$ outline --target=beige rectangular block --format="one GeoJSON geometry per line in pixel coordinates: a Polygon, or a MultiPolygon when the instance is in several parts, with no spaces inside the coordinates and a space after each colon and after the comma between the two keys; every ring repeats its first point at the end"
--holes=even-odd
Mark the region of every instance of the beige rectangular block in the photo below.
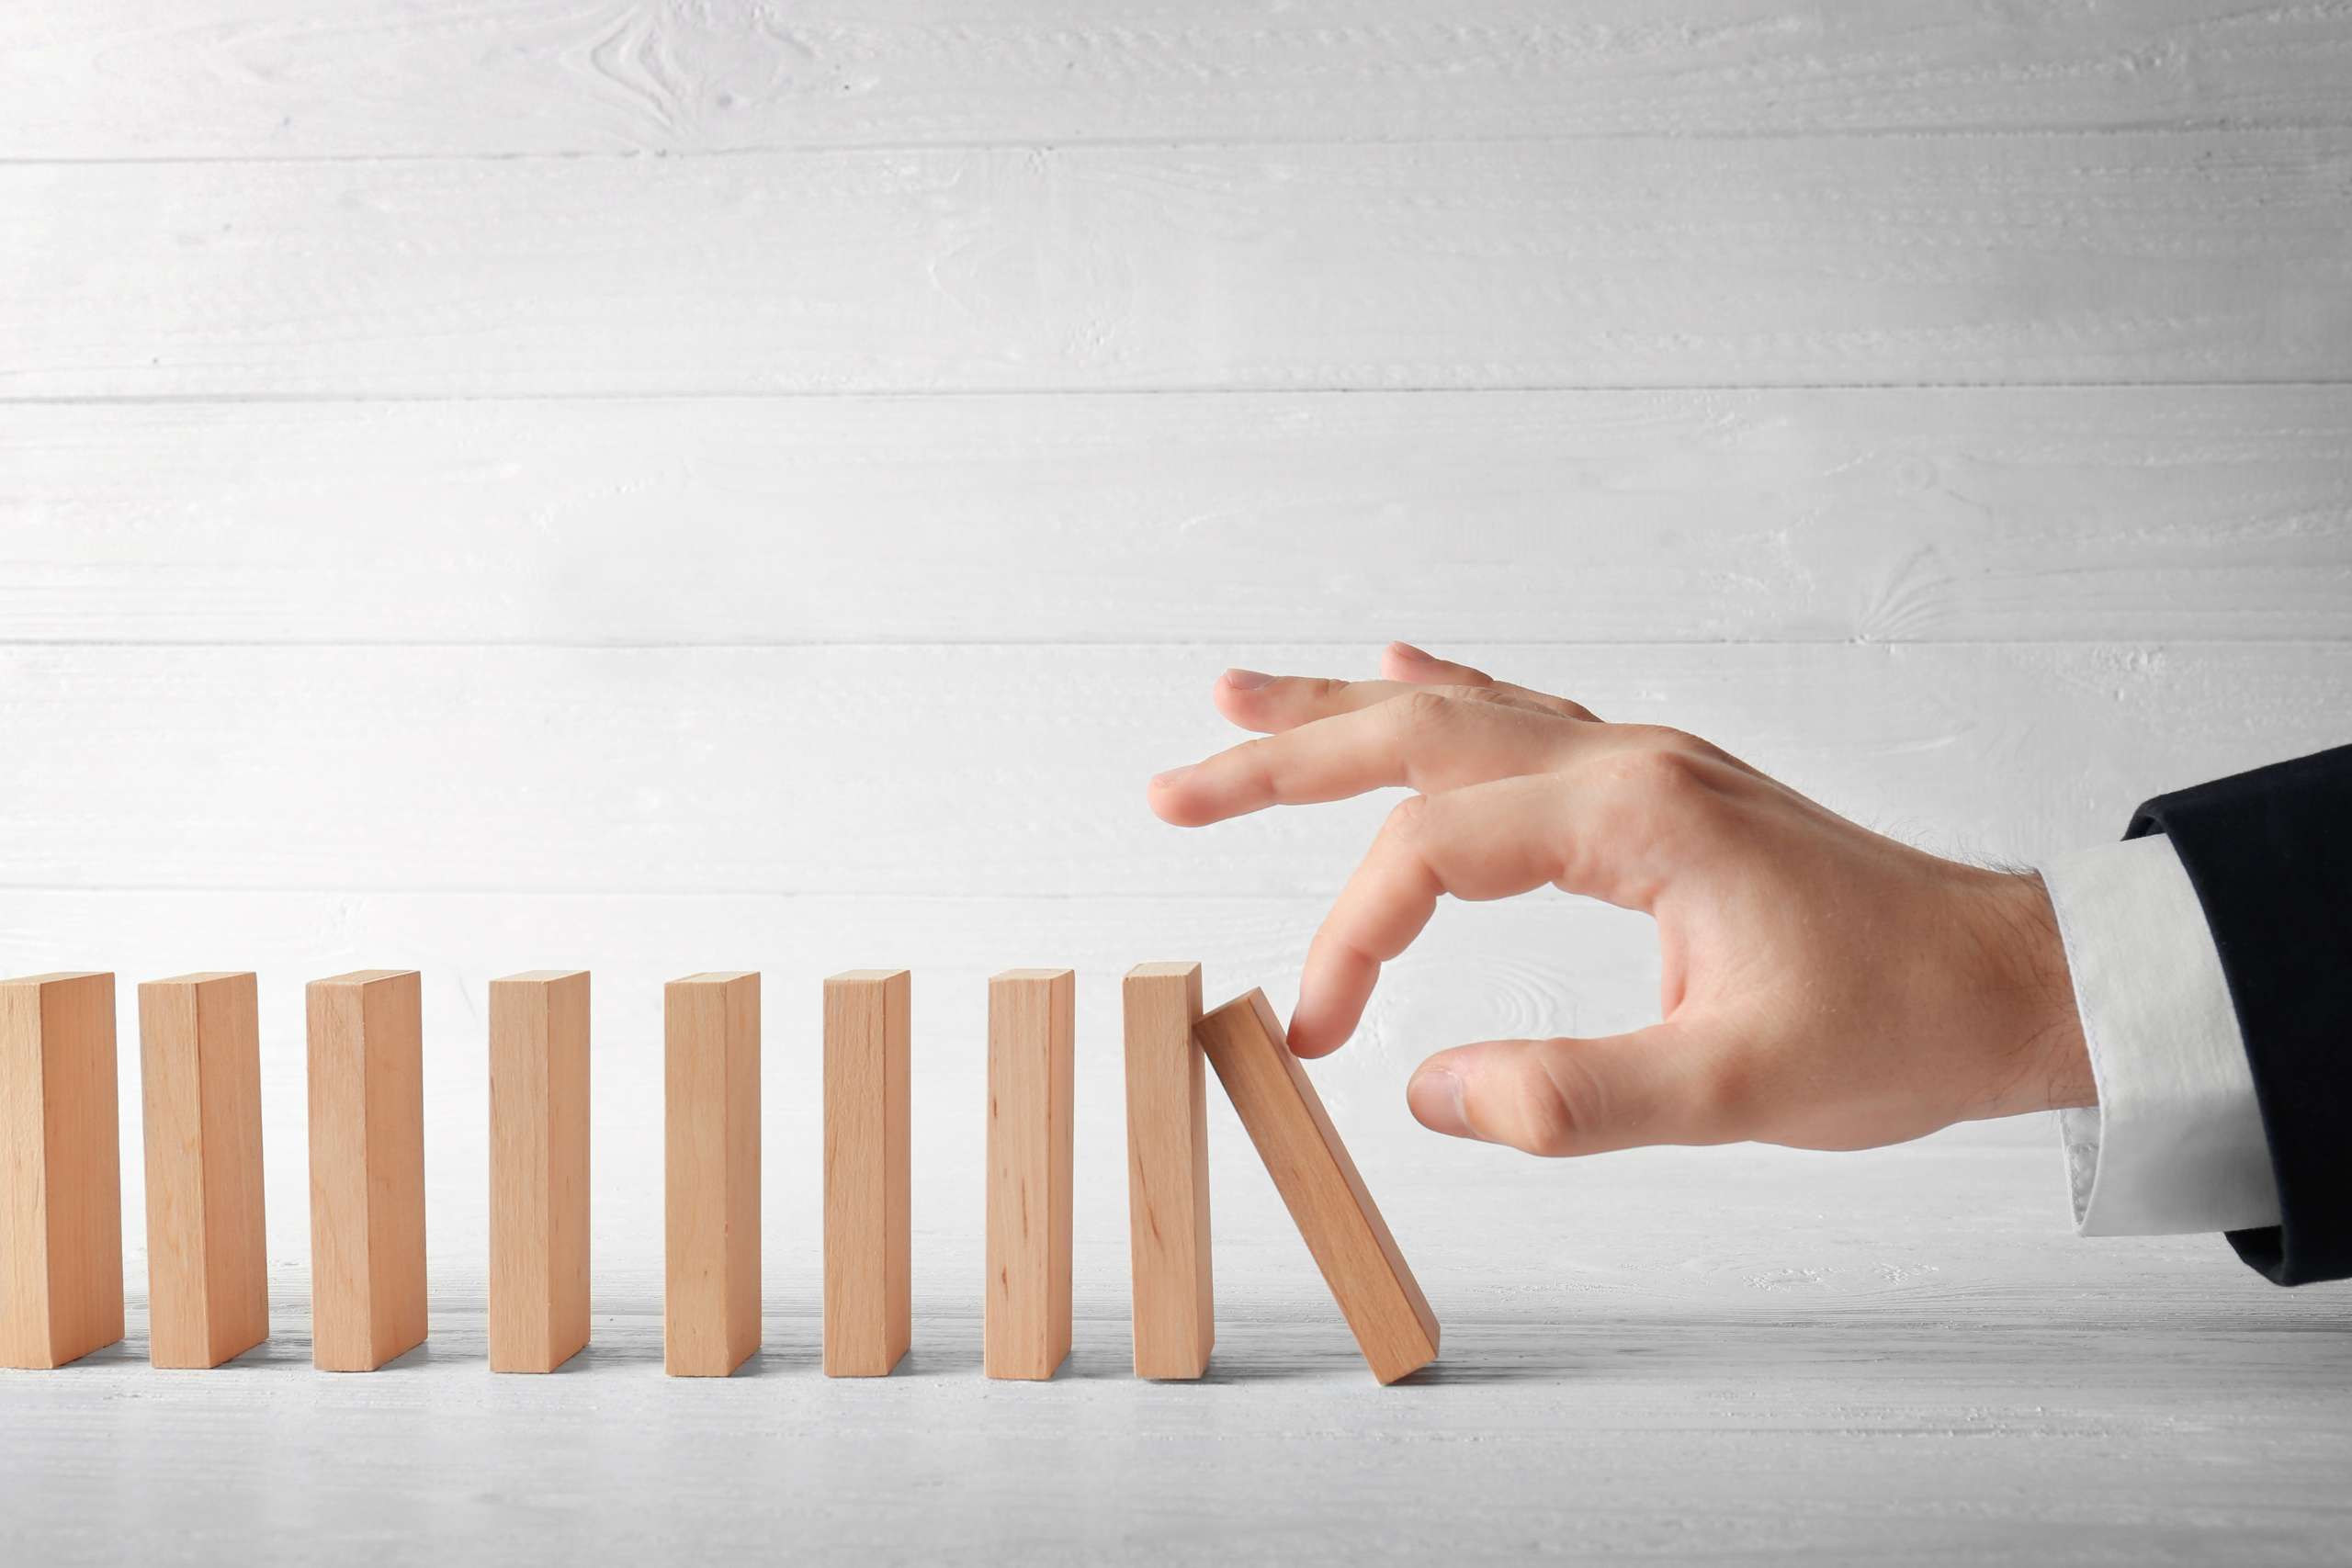
{"type": "Polygon", "coordinates": [[[489,986],[490,1183],[488,1331],[490,1369],[497,1372],[551,1372],[589,1343],[590,1100],[590,976],[587,971],[531,971],[492,980],[489,986]]]}
{"type": "Polygon", "coordinates": [[[0,1365],[38,1369],[62,1365],[124,1337],[124,1308],[113,975],[62,971],[0,982],[0,1365]]]}
{"type": "Polygon", "coordinates": [[[414,970],[366,970],[314,981],[307,986],[313,1362],[321,1371],[371,1371],[426,1339],[425,1262],[420,975],[414,970]]]}
{"type": "Polygon", "coordinates": [[[1151,1379],[1197,1379],[1205,1371],[1215,1338],[1204,1055],[1193,1032],[1202,1014],[1202,969],[1197,962],[1137,964],[1122,983],[1130,1216],[1134,1374],[1151,1379]]]}
{"type": "Polygon", "coordinates": [[[152,1365],[174,1368],[213,1368],[266,1340],[268,1329],[256,980],[253,972],[207,972],[141,983],[139,987],[152,1365]]]}
{"type": "Polygon", "coordinates": [[[1072,1190],[1074,1044],[1074,973],[1069,970],[1028,969],[1001,973],[989,980],[988,1159],[983,1371],[991,1379],[1049,1380],[1068,1354],[1071,1339],[1072,1190]]]}
{"type": "Polygon", "coordinates": [[[760,976],[754,972],[708,972],[673,981],[665,987],[665,1370],[673,1376],[726,1376],[762,1344],[760,1279],[760,976]]]}
{"type": "Polygon", "coordinates": [[[910,975],[900,969],[851,971],[827,978],[823,987],[824,1093],[824,1258],[823,1370],[830,1376],[887,1376],[910,1344],[910,975]]]}
{"type": "Polygon", "coordinates": [[[1440,1327],[1300,1063],[1287,1048],[1284,1031],[1261,991],[1255,989],[1204,1017],[1194,1032],[1258,1149],[1373,1371],[1382,1383],[1392,1382],[1436,1359],[1440,1327]]]}

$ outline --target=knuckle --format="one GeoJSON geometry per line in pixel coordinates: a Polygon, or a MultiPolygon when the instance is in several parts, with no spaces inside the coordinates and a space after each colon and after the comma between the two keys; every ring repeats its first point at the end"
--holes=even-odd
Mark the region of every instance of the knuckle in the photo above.
{"type": "Polygon", "coordinates": [[[1684,801],[1711,792],[1716,783],[1713,761],[1690,750],[1653,741],[1612,755],[1603,766],[1611,783],[1623,790],[1644,798],[1684,801]]]}
{"type": "Polygon", "coordinates": [[[1453,699],[1438,691],[1419,690],[1393,698],[1386,705],[1388,719],[1399,738],[1407,740],[1424,737],[1448,728],[1453,720],[1455,706],[1453,699]]]}
{"type": "Polygon", "coordinates": [[[1430,803],[1427,795],[1415,794],[1401,800],[1390,810],[1384,828],[1384,834],[1393,839],[1408,841],[1418,838],[1425,829],[1430,803]]]}
{"type": "Polygon", "coordinates": [[[1271,781],[1279,761],[1280,749],[1275,743],[1282,738],[1275,736],[1262,736],[1242,742],[1234,750],[1235,757],[1254,777],[1261,781],[1271,781]]]}
{"type": "Polygon", "coordinates": [[[1545,1156],[1564,1156],[1577,1153],[1591,1142],[1595,1130],[1609,1125],[1612,1108],[1607,1089],[1566,1042],[1547,1042],[1525,1079],[1519,1101],[1519,1123],[1510,1141],[1523,1151],[1545,1156]]]}

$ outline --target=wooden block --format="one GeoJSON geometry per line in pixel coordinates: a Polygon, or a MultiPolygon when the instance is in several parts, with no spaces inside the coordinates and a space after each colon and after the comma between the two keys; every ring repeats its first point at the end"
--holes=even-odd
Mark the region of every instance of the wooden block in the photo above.
{"type": "Polygon", "coordinates": [[[143,983],[139,986],[152,1365],[171,1368],[212,1368],[265,1341],[268,1329],[256,980],[253,972],[205,972],[143,983]]]}
{"type": "Polygon", "coordinates": [[[1026,969],[1001,973],[989,981],[988,1170],[983,1371],[991,1379],[1049,1380],[1068,1353],[1071,1339],[1072,1091],[1074,1074],[1074,973],[1069,970],[1026,969]]]}
{"type": "Polygon", "coordinates": [[[1200,964],[1144,964],[1130,970],[1123,984],[1130,1216],[1134,1371],[1136,1377],[1193,1380],[1204,1374],[1215,1341],[1204,1056],[1193,1032],[1203,1013],[1200,964]]]}
{"type": "Polygon", "coordinates": [[[759,1348],[762,1342],[760,1280],[760,976],[754,972],[709,972],[670,982],[665,988],[665,1371],[675,1376],[727,1376],[759,1348]]]}
{"type": "Polygon", "coordinates": [[[321,1371],[371,1371],[426,1339],[425,1239],[422,1113],[421,982],[414,970],[366,970],[314,981],[307,986],[313,1362],[321,1371]]]}
{"type": "Polygon", "coordinates": [[[1283,1196],[1373,1371],[1381,1383],[1394,1382],[1436,1358],[1440,1326],[1305,1072],[1286,1045],[1284,1031],[1261,991],[1254,989],[1204,1017],[1194,1031],[1283,1196]]]}
{"type": "Polygon", "coordinates": [[[531,971],[491,981],[489,987],[490,1211],[489,1360],[492,1372],[551,1372],[589,1343],[590,976],[587,971],[531,971]]]}
{"type": "Polygon", "coordinates": [[[113,976],[105,972],[50,973],[0,983],[0,1365],[40,1369],[62,1365],[124,1337],[124,1316],[113,976]]]}
{"type": "Polygon", "coordinates": [[[905,1354],[911,1338],[910,1083],[910,975],[901,969],[850,971],[826,979],[823,991],[825,1140],[823,1370],[830,1376],[887,1376],[905,1354]]]}

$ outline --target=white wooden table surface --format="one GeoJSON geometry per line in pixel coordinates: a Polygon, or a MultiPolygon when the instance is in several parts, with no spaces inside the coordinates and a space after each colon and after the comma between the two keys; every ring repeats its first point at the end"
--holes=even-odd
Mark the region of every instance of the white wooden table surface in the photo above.
{"type": "Polygon", "coordinates": [[[1690,728],[1869,824],[1944,852],[2018,863],[2113,836],[2146,795],[2352,739],[2352,18],[2330,6],[1808,6],[1786,0],[746,5],[579,0],[11,0],[0,38],[0,972],[112,968],[124,986],[123,1084],[137,1085],[131,983],[198,968],[260,970],[275,1338],[216,1373],[146,1368],[138,1125],[124,1096],[130,1340],[55,1373],[0,1372],[0,1562],[1480,1562],[1496,1560],[2340,1563],[2352,1545],[2352,1292],[2267,1287],[2211,1238],[2075,1239],[2047,1126],[1992,1123],[1868,1155],[1659,1149],[1555,1165],[1429,1137],[1403,1110],[1403,1077],[1430,1049],[1490,1035],[1610,1032],[1655,1016],[1657,964],[1646,921],[1556,897],[1447,908],[1318,1080],[1447,1330],[1442,1360],[1397,1388],[1373,1385],[1228,1111],[1213,1118],[1221,1338],[1199,1387],[1128,1379],[1114,976],[1139,960],[1201,958],[1216,998],[1259,984],[1286,1009],[1309,933],[1386,807],[1379,799],[1182,833],[1142,811],[1142,779],[1224,741],[1204,690],[1225,664],[1356,674],[1399,635],[1628,717],[1690,728]],[[377,964],[424,971],[433,1340],[376,1375],[309,1371],[300,982],[377,964]],[[550,964],[595,973],[595,1344],[556,1377],[492,1377],[482,1363],[485,982],[550,964]],[[768,1351],[731,1381],[660,1375],[659,983],[715,966],[764,972],[768,1351]],[[816,980],[874,963],[915,968],[918,1348],[888,1382],[817,1375],[816,980]],[[1080,968],[1078,1349],[1050,1385],[993,1385],[978,1375],[982,978],[1046,962],[1080,968]]]}

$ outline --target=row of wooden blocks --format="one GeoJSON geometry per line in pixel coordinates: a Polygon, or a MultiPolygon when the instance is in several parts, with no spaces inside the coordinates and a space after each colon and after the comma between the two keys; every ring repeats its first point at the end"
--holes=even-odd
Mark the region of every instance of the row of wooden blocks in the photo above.
{"type": "MultiPolygon", "coordinates": [[[[1148,964],[1123,982],[1136,1374],[1162,1380],[1202,1376],[1214,1341],[1204,1060],[1214,1066],[1380,1382],[1394,1382],[1436,1357],[1439,1326],[1268,1003],[1256,989],[1204,1016],[1199,964],[1148,964]]],[[[0,1364],[54,1368],[120,1339],[125,1333],[113,975],[69,972],[0,982],[0,1364]]],[[[224,971],[142,983],[139,989],[152,1360],[156,1367],[217,1367],[268,1337],[255,975],[224,971]]],[[[373,1371],[426,1337],[420,975],[375,969],[315,981],[307,987],[313,1360],[323,1371],[373,1371]]],[[[489,990],[489,1359],[492,1371],[549,1372],[589,1342],[589,974],[540,970],[492,981],[489,990]]],[[[725,971],[686,976],[665,987],[665,1369],[674,1375],[728,1375],[760,1347],[760,975],[725,971]]],[[[833,1376],[887,1375],[910,1343],[910,973],[904,969],[852,971],[823,982],[823,1370],[833,1376]]],[[[1071,1345],[1073,973],[1012,970],[989,980],[984,1364],[990,1378],[1049,1379],[1071,1345]]]]}

